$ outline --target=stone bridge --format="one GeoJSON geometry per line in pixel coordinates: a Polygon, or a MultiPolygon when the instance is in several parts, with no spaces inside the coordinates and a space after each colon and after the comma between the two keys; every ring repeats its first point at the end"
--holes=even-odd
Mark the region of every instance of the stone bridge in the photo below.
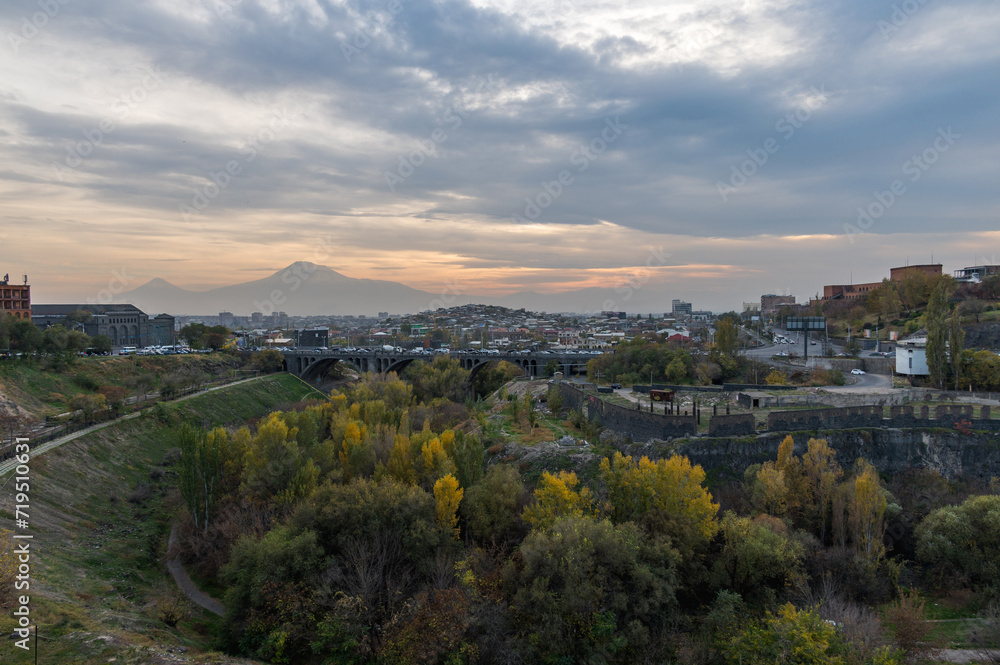
{"type": "Polygon", "coordinates": [[[343,362],[351,365],[359,372],[400,373],[413,361],[433,362],[435,358],[446,355],[459,361],[462,368],[471,371],[470,379],[474,379],[476,374],[486,366],[504,360],[520,367],[528,377],[540,377],[549,362],[555,361],[564,375],[568,376],[572,373],[585,374],[587,361],[598,356],[581,352],[509,352],[491,353],[484,351],[453,351],[448,354],[429,354],[418,351],[346,351],[299,349],[281,351],[285,361],[285,369],[305,380],[312,381],[323,374],[336,363],[343,362]]]}

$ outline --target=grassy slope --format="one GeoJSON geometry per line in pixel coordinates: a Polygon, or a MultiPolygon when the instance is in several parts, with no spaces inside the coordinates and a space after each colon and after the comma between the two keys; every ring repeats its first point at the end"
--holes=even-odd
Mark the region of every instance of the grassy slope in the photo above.
{"type": "Polygon", "coordinates": [[[214,377],[227,375],[231,366],[241,363],[238,358],[218,353],[205,355],[139,356],[122,357],[80,358],[62,372],[44,369],[43,362],[0,361],[0,391],[37,417],[65,412],[70,399],[77,394],[95,392],[85,386],[111,385],[125,387],[129,378],[143,373],[155,378],[183,369],[196,369],[214,377]]]}
{"type": "MultiPolygon", "coordinates": [[[[237,662],[199,653],[211,645],[212,627],[218,618],[184,601],[190,617],[171,630],[157,619],[156,597],[178,598],[178,593],[163,564],[169,525],[179,509],[173,469],[162,462],[174,446],[177,423],[188,421],[201,425],[238,425],[290,402],[322,395],[290,374],[283,374],[199,396],[168,407],[175,423],[167,427],[150,413],[73,441],[32,461],[31,523],[35,533],[33,575],[40,584],[32,588],[31,611],[42,627],[38,663],[106,663],[117,657],[117,663],[159,663],[166,648],[188,648],[192,662],[237,662]],[[140,483],[148,484],[153,494],[143,505],[128,500],[140,483]],[[166,470],[161,481],[151,480],[150,471],[155,468],[166,470]]],[[[0,662],[11,665],[33,662],[32,655],[15,648],[12,640],[0,639],[0,662]]],[[[12,484],[0,491],[0,526],[12,524],[12,484]]],[[[14,626],[8,611],[0,615],[0,635],[9,635],[14,626]]]]}

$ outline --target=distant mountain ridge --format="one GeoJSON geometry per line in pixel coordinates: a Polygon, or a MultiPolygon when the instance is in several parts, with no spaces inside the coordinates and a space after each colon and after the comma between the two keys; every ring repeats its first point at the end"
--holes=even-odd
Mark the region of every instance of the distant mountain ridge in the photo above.
{"type": "Polygon", "coordinates": [[[550,312],[598,312],[604,310],[639,312],[669,312],[667,296],[657,290],[588,288],[559,294],[544,294],[528,291],[501,297],[479,297],[467,294],[454,294],[451,288],[437,294],[422,291],[394,281],[351,278],[328,267],[304,261],[298,261],[275,273],[257,280],[200,291],[187,290],[158,277],[115,298],[117,303],[131,303],[148,313],[168,313],[176,315],[214,315],[226,311],[245,316],[257,311],[266,314],[281,311],[297,316],[322,315],[373,315],[386,311],[396,314],[412,314],[430,309],[475,303],[550,312]]]}

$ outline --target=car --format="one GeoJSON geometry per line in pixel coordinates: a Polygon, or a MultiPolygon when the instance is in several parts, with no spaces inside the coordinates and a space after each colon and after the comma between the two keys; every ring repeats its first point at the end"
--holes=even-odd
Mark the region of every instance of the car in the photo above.
{"type": "Polygon", "coordinates": [[[851,370],[851,374],[856,375],[864,375],[867,373],[863,370],[859,369],[856,368],[851,370]]]}
{"type": "Polygon", "coordinates": [[[613,389],[620,389],[622,388],[622,384],[618,383],[613,383],[609,386],[613,389]]]}

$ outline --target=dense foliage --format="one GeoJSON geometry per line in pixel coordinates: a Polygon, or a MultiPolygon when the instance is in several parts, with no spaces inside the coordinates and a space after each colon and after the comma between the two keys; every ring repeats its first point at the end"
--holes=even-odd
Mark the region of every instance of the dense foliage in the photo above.
{"type": "MultiPolygon", "coordinates": [[[[456,416],[455,367],[443,361],[415,370],[415,386],[396,377],[367,376],[324,401],[273,414],[234,432],[183,430],[180,487],[192,518],[187,550],[202,574],[226,587],[223,639],[228,650],[277,663],[608,663],[675,662],[685,639],[698,641],[696,663],[823,663],[851,665],[888,665],[902,662],[869,604],[887,602],[895,592],[900,567],[886,538],[888,519],[902,510],[872,466],[861,459],[845,470],[825,440],[783,441],[775,459],[754,466],[717,501],[707,487],[705,470],[678,454],[653,459],[614,452],[589,467],[544,469],[535,477],[483,442],[499,436],[490,425],[497,418],[525,421],[537,408],[529,393],[500,400],[491,414],[456,416]]],[[[932,566],[958,567],[972,584],[996,584],[996,497],[984,497],[933,513],[917,531],[921,559],[932,566]]]]}

